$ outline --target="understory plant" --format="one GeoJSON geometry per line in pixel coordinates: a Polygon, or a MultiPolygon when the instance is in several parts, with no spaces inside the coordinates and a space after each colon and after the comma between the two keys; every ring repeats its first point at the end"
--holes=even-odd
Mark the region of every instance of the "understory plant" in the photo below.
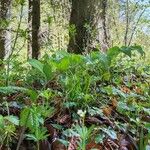
{"type": "MultiPolygon", "coordinates": [[[[136,46],[124,47],[115,47],[111,48],[105,53],[97,51],[84,55],[70,54],[64,51],[62,51],[55,53],[50,56],[46,55],[40,60],[33,59],[29,60],[24,74],[20,76],[21,84],[16,84],[21,71],[20,70],[16,79],[14,78],[15,74],[10,72],[10,86],[6,86],[2,83],[0,89],[0,93],[3,101],[7,102],[7,108],[6,105],[3,109],[8,115],[0,116],[2,129],[0,132],[6,136],[1,136],[1,147],[5,145],[9,146],[15,141],[11,140],[18,135],[16,128],[21,127],[21,132],[19,135],[17,146],[17,150],[19,149],[24,138],[36,142],[36,148],[39,149],[39,142],[46,139],[50,136],[47,131],[44,124],[46,119],[53,120],[57,126],[64,126],[64,128],[69,125],[64,125],[67,121],[60,123],[56,115],[63,114],[61,122],[66,116],[71,118],[71,123],[74,124],[72,128],[68,130],[72,137],[73,136],[78,137],[78,149],[85,150],[93,131],[97,132],[94,138],[97,143],[103,143],[103,140],[110,138],[114,140],[118,140],[116,132],[122,131],[126,133],[132,133],[133,138],[137,138],[137,144],[140,148],[140,150],[145,149],[148,144],[149,132],[149,125],[144,117],[149,115],[150,90],[149,85],[149,71],[148,66],[138,66],[134,59],[135,59],[134,54],[140,58],[138,54],[134,52],[136,50],[143,58],[145,54],[141,47],[134,45],[136,46]],[[101,123],[96,119],[98,119],[111,124],[111,127],[102,125],[98,128],[94,128],[86,125],[87,117],[91,117],[97,123],[101,123]],[[7,110],[10,106],[18,110],[19,110],[19,115],[10,115],[7,110]],[[114,121],[113,117],[117,118],[113,125],[109,122],[114,121]],[[120,116],[120,115],[124,117],[124,121],[120,116]],[[81,111],[77,110],[83,110],[81,116],[81,111]],[[115,130],[112,126],[115,125],[115,130]],[[53,113],[55,117],[53,119],[53,113]],[[16,103],[13,102],[15,99],[16,103]]],[[[0,80],[6,80],[2,77],[0,80]]],[[[65,133],[60,136],[66,136],[65,133]]],[[[3,102],[0,106],[4,106],[3,102]]]]}

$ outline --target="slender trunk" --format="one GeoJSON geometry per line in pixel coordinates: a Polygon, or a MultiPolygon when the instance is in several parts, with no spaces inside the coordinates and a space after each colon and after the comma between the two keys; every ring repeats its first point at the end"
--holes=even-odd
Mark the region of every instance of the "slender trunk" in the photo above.
{"type": "Polygon", "coordinates": [[[138,18],[136,23],[133,28],[131,32],[131,35],[129,39],[128,46],[130,46],[132,42],[134,35],[136,32],[136,30],[139,24],[140,20],[142,16],[146,10],[146,7],[141,13],[138,18]]]}
{"type": "Polygon", "coordinates": [[[40,53],[40,49],[39,38],[38,40],[39,36],[40,22],[40,0],[32,0],[32,58],[38,59],[40,53]]]}
{"type": "Polygon", "coordinates": [[[10,50],[10,35],[9,31],[7,31],[8,26],[9,22],[9,20],[8,20],[10,17],[10,12],[11,0],[1,0],[0,3],[0,59],[3,60],[7,52],[8,53],[10,50]]]}
{"type": "Polygon", "coordinates": [[[32,57],[32,43],[31,45],[32,41],[31,31],[32,29],[32,0],[29,0],[28,5],[28,39],[27,43],[28,41],[27,46],[28,46],[27,53],[27,57],[28,59],[32,57]]]}
{"type": "Polygon", "coordinates": [[[127,0],[126,3],[126,24],[125,33],[124,40],[124,44],[126,47],[128,42],[128,38],[129,24],[129,0],[127,0]]]}

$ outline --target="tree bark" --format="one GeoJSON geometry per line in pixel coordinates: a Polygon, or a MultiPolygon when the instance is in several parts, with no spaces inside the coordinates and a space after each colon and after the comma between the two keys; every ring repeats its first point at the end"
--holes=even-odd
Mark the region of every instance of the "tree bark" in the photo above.
{"type": "Polygon", "coordinates": [[[125,11],[126,15],[126,25],[125,32],[124,41],[124,45],[127,46],[128,40],[129,24],[129,0],[127,0],[126,3],[125,11]]]}
{"type": "Polygon", "coordinates": [[[70,35],[70,39],[68,47],[68,52],[72,52],[75,53],[80,54],[86,51],[86,49],[88,45],[89,41],[91,37],[90,29],[91,30],[93,29],[94,21],[95,18],[94,17],[95,8],[97,0],[93,0],[91,3],[91,0],[72,0],[72,7],[70,19],[70,26],[74,26],[75,30],[75,34],[74,32],[72,36],[72,32],[70,35]]]}
{"type": "Polygon", "coordinates": [[[31,18],[32,22],[32,36],[31,41],[32,45],[31,43],[32,53],[32,58],[38,59],[40,54],[40,47],[39,38],[40,22],[40,0],[33,0],[31,1],[29,0],[31,9],[32,19],[31,18]]]}
{"type": "Polygon", "coordinates": [[[0,3],[0,59],[3,60],[5,56],[10,50],[10,35],[9,31],[7,31],[9,24],[10,12],[11,0],[1,0],[0,3]]]}
{"type": "Polygon", "coordinates": [[[28,5],[28,37],[27,50],[27,57],[28,59],[32,58],[32,34],[31,36],[32,32],[31,34],[32,28],[32,0],[29,0],[28,5]]]}
{"type": "Polygon", "coordinates": [[[98,29],[99,32],[98,37],[99,35],[98,39],[100,44],[100,49],[104,52],[108,51],[107,50],[110,46],[110,38],[108,25],[107,18],[108,20],[107,16],[108,18],[107,13],[108,1],[106,0],[101,0],[101,10],[100,17],[98,25],[99,27],[98,26],[99,31],[98,29]]]}
{"type": "Polygon", "coordinates": [[[77,54],[81,54],[85,52],[88,52],[93,49],[97,47],[98,44],[100,48],[105,46],[101,46],[102,44],[106,46],[104,47],[108,47],[108,29],[106,23],[106,16],[107,0],[101,1],[103,0],[72,0],[72,7],[70,19],[70,26],[73,27],[74,25],[74,29],[70,29],[75,31],[74,32],[73,36],[71,31],[68,47],[68,52],[72,52],[77,54]],[[98,41],[97,43],[95,42],[98,41]]]}

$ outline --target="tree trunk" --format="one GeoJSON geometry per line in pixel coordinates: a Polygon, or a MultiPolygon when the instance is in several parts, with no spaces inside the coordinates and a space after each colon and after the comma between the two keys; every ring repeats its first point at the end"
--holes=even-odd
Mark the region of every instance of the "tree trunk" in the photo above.
{"type": "Polygon", "coordinates": [[[10,47],[10,34],[8,30],[7,31],[9,23],[10,13],[11,0],[1,0],[0,3],[0,59],[3,60],[6,54],[9,53],[11,45],[10,47]]]}
{"type": "MultiPolygon", "coordinates": [[[[70,38],[68,48],[68,52],[71,52],[79,54],[90,51],[92,49],[97,47],[97,45],[102,45],[102,44],[106,47],[108,47],[108,31],[106,23],[106,14],[107,0],[101,1],[103,0],[72,0],[72,7],[70,19],[70,38]],[[98,42],[100,43],[95,43],[98,42]]],[[[104,47],[104,46],[100,46],[100,47],[104,47]]]]}
{"type": "Polygon", "coordinates": [[[28,37],[27,50],[27,57],[28,59],[32,58],[32,34],[31,36],[32,32],[31,34],[32,28],[32,0],[29,0],[28,5],[28,37]]]}
{"type": "Polygon", "coordinates": [[[108,1],[106,0],[101,0],[101,9],[100,18],[98,24],[98,30],[99,28],[98,32],[99,30],[98,38],[100,45],[100,49],[104,52],[108,51],[107,50],[110,46],[110,37],[109,32],[107,18],[108,20],[107,16],[108,18],[107,13],[108,1]]]}
{"type": "Polygon", "coordinates": [[[129,0],[127,0],[126,3],[125,11],[126,17],[126,25],[125,32],[124,41],[124,45],[127,46],[128,40],[129,24],[129,0]]]}
{"type": "MultiPolygon", "coordinates": [[[[28,43],[28,49],[30,52],[30,48],[33,50],[31,50],[32,54],[32,58],[38,59],[40,54],[40,47],[39,38],[40,22],[40,0],[29,0],[29,7],[31,10],[31,16],[29,16],[28,20],[29,19],[28,21],[33,22],[31,23],[32,27],[32,32],[31,36],[33,37],[30,37],[29,38],[30,41],[27,42],[30,42],[31,42],[31,47],[30,45],[30,43],[28,43]]],[[[30,28],[29,30],[29,36],[30,36],[30,28]]],[[[29,11],[29,15],[30,15],[30,10],[29,11]]]]}

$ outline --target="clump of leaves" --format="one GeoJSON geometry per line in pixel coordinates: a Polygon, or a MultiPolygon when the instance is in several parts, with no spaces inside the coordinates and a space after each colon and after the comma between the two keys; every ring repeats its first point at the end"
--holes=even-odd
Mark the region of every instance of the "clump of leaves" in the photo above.
{"type": "Polygon", "coordinates": [[[8,147],[11,145],[11,141],[12,142],[14,137],[16,137],[16,126],[19,126],[19,121],[18,117],[12,115],[3,117],[4,116],[0,115],[0,148],[4,145],[8,147]]]}

